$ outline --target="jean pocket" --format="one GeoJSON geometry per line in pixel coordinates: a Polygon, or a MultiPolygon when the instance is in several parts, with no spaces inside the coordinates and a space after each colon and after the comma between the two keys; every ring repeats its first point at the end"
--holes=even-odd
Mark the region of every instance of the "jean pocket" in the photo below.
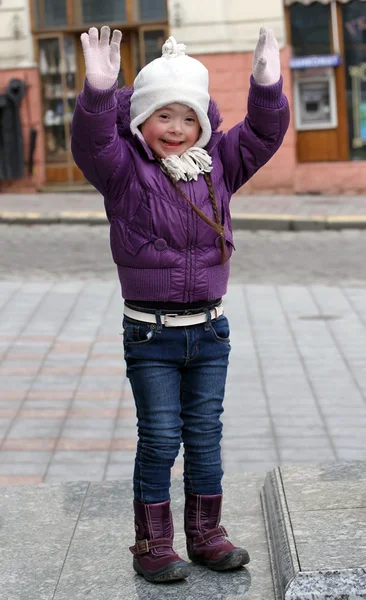
{"type": "Polygon", "coordinates": [[[123,324],[123,341],[125,346],[129,346],[147,344],[152,342],[155,338],[156,332],[155,326],[156,325],[152,324],[124,319],[123,324]]]}
{"type": "Polygon", "coordinates": [[[210,329],[216,341],[226,344],[230,344],[230,330],[228,320],[223,314],[219,318],[215,319],[210,322],[210,329]]]}

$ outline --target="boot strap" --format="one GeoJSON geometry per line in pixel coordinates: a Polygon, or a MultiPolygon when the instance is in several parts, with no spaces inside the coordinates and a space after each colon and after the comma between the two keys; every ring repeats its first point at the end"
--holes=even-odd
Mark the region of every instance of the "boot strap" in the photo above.
{"type": "Polygon", "coordinates": [[[223,537],[221,536],[227,537],[228,535],[226,529],[222,526],[220,525],[219,527],[211,530],[201,535],[194,538],[193,542],[194,546],[200,545],[204,543],[217,537],[223,537]]]}
{"type": "Polygon", "coordinates": [[[137,555],[148,553],[151,549],[159,547],[173,547],[173,541],[168,538],[158,538],[160,539],[148,540],[147,539],[136,541],[135,545],[129,548],[132,554],[137,555]]]}

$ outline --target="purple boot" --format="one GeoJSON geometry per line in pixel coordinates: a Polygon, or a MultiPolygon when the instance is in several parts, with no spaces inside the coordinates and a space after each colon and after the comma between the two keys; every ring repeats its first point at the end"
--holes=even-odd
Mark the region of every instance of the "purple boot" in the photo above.
{"type": "Polygon", "coordinates": [[[129,548],[133,555],[133,569],[148,581],[154,583],[185,579],[190,574],[190,566],[177,555],[172,548],[174,533],[172,515],[170,509],[170,501],[154,504],[148,504],[138,501],[134,501],[135,524],[136,534],[136,544],[129,548]]]}
{"type": "Polygon", "coordinates": [[[193,562],[206,565],[212,570],[223,571],[237,568],[248,563],[250,559],[247,551],[241,548],[236,547],[227,539],[227,532],[220,524],[221,515],[222,495],[201,495],[189,494],[186,497],[185,512],[185,531],[187,539],[187,549],[189,558],[193,562]]]}

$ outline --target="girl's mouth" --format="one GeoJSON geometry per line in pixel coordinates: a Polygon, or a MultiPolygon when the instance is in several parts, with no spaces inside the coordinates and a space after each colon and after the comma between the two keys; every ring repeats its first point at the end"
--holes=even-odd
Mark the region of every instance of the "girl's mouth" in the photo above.
{"type": "Polygon", "coordinates": [[[183,142],[172,141],[161,139],[163,140],[161,140],[164,145],[170,147],[176,147],[180,146],[183,142]]]}

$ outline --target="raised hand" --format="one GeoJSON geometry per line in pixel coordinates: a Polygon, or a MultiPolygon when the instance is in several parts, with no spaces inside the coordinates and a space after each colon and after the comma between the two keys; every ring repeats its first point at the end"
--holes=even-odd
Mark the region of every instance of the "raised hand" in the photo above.
{"type": "Polygon", "coordinates": [[[114,30],[112,36],[111,43],[109,43],[110,37],[110,28],[107,26],[102,26],[100,34],[100,40],[98,29],[94,27],[90,28],[88,33],[82,33],[81,39],[86,67],[86,76],[90,84],[94,87],[101,90],[107,89],[113,86],[118,76],[120,65],[120,45],[122,37],[122,33],[118,30],[114,30]]]}
{"type": "Polygon", "coordinates": [[[262,27],[259,33],[259,39],[254,52],[252,68],[255,81],[260,85],[271,85],[276,83],[279,81],[281,73],[280,68],[280,56],[278,43],[271,29],[267,29],[262,27]]]}

